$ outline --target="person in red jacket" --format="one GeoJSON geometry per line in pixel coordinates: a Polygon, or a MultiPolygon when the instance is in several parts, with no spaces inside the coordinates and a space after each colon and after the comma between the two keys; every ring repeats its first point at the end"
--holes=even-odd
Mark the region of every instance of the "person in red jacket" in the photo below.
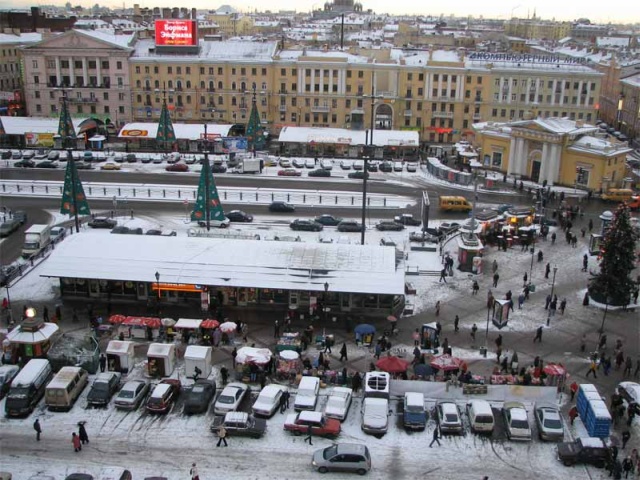
{"type": "Polygon", "coordinates": [[[570,385],[571,401],[573,401],[576,393],[578,389],[578,385],[575,381],[570,385]]]}
{"type": "Polygon", "coordinates": [[[81,451],[82,448],[80,438],[74,431],[72,434],[72,443],[74,447],[74,451],[77,452],[81,451]]]}
{"type": "Polygon", "coordinates": [[[575,418],[579,415],[578,414],[577,407],[574,405],[569,411],[570,422],[573,426],[575,418]]]}

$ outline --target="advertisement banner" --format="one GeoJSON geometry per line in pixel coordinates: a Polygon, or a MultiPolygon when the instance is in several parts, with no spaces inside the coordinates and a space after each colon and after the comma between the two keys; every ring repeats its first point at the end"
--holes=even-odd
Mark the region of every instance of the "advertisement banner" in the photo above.
{"type": "Polygon", "coordinates": [[[155,20],[155,42],[156,46],[197,46],[197,26],[196,21],[192,20],[174,19],[155,20]]]}
{"type": "Polygon", "coordinates": [[[43,133],[25,132],[25,142],[28,146],[45,147],[50,148],[54,146],[54,133],[43,133]]]}

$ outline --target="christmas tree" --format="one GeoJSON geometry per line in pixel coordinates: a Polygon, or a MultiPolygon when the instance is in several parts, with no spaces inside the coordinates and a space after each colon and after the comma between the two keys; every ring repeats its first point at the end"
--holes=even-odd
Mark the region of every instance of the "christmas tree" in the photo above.
{"type": "Polygon", "coordinates": [[[635,252],[635,245],[638,236],[631,226],[629,208],[626,204],[621,203],[614,215],[613,219],[605,232],[601,248],[600,271],[592,280],[589,287],[589,293],[597,301],[617,305],[625,305],[629,303],[630,294],[636,286],[631,278],[631,273],[634,268],[635,252]]]}

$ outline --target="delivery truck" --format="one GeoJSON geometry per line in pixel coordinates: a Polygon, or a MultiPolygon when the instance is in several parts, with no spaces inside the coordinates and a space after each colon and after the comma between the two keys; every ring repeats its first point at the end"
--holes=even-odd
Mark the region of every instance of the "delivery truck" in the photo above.
{"type": "Polygon", "coordinates": [[[51,238],[51,228],[49,225],[39,224],[34,224],[25,231],[25,238],[22,251],[22,258],[28,258],[38,254],[46,248],[50,244],[51,238]]]}

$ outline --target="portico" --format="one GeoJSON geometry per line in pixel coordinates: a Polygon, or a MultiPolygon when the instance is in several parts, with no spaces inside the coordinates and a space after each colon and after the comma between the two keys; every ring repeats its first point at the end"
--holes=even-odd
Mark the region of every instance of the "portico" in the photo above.
{"type": "Polygon", "coordinates": [[[560,169],[562,146],[562,136],[556,134],[525,128],[512,128],[509,153],[508,174],[531,178],[534,182],[546,182],[552,185],[558,182],[560,169]]]}

